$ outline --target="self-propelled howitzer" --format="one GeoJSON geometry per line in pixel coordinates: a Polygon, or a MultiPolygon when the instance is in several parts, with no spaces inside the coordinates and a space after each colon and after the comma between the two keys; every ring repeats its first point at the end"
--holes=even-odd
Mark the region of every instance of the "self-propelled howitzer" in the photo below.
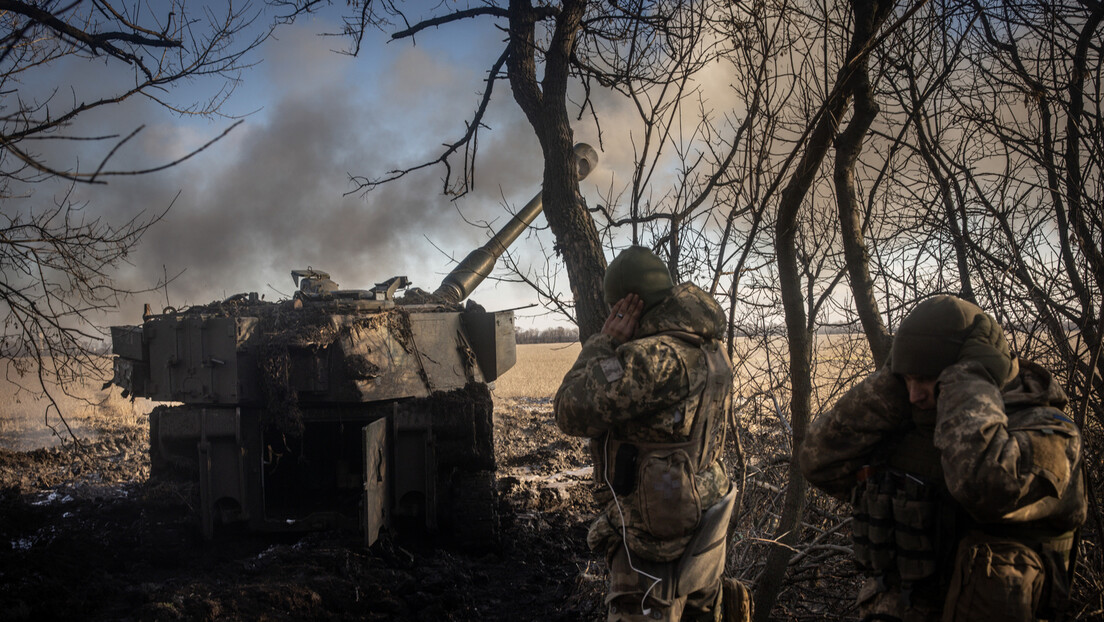
{"type": "MultiPolygon", "coordinates": [[[[487,545],[496,531],[492,404],[488,385],[515,363],[513,311],[488,312],[463,300],[490,274],[496,260],[543,208],[539,192],[505,227],[459,264],[432,294],[411,287],[405,276],[393,277],[367,290],[342,290],[322,271],[308,269],[291,272],[299,291],[289,300],[265,303],[256,293],[241,294],[203,306],[144,313],[142,325],[113,327],[114,382],[131,395],[178,404],[157,406],[150,414],[151,479],[175,479],[198,484],[198,512],[204,534],[209,538],[220,524],[243,524],[258,530],[297,530],[359,524],[370,545],[384,528],[421,530],[452,536],[462,545],[487,545]]],[[[575,148],[581,180],[597,165],[597,152],[582,143],[575,148]]]]}

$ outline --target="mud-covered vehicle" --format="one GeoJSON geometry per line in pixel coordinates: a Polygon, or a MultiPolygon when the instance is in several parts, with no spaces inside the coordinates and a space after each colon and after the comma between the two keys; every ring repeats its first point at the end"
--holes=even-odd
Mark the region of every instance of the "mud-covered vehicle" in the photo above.
{"type": "MultiPolygon", "coordinates": [[[[413,529],[446,535],[463,545],[478,546],[492,542],[497,526],[492,404],[488,385],[515,363],[514,319],[512,310],[489,312],[465,300],[491,271],[497,258],[543,209],[539,193],[493,237],[459,264],[432,294],[411,286],[406,277],[394,277],[367,290],[342,290],[324,272],[310,269],[291,272],[299,289],[291,300],[265,302],[254,292],[202,306],[143,314],[143,325],[113,327],[114,382],[131,395],[180,404],[156,407],[150,414],[151,479],[184,477],[198,485],[200,518],[204,534],[210,537],[219,525],[244,525],[256,530],[296,530],[361,525],[368,545],[377,539],[381,529],[413,529]]],[[[575,147],[581,179],[595,167],[598,154],[586,144],[575,147]]]]}

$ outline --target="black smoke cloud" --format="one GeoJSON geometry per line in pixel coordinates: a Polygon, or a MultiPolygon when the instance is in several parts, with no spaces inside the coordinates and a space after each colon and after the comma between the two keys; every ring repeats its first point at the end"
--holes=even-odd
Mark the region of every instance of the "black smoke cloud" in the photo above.
{"type": "MultiPolygon", "coordinates": [[[[167,276],[177,276],[167,288],[130,298],[116,321],[135,322],[145,302],[155,308],[201,304],[237,293],[255,291],[273,300],[294,291],[290,270],[311,267],[328,271],[343,287],[366,288],[391,276],[406,275],[418,286],[433,290],[449,267],[450,257],[459,259],[486,238],[486,231],[465,224],[464,219],[502,224],[508,216],[502,200],[520,208],[540,187],[541,163],[538,146],[503,86],[492,114],[500,125],[480,140],[477,190],[455,203],[442,194],[442,167],[430,168],[366,193],[353,191],[349,175],[379,176],[394,168],[413,164],[438,154],[442,143],[456,139],[477,99],[480,69],[447,67],[448,58],[434,58],[416,49],[398,50],[375,88],[362,88],[355,60],[329,53],[318,55],[316,38],[285,36],[265,56],[272,61],[266,70],[275,97],[228,136],[184,164],[154,175],[114,179],[107,187],[79,188],[79,197],[111,222],[122,222],[141,212],[148,217],[172,205],[162,221],[150,229],[118,275],[119,284],[134,291],[151,287],[167,276]]],[[[165,162],[217,134],[228,122],[180,125],[154,117],[136,142],[149,162],[165,162]]],[[[118,123],[135,122],[139,115],[119,111],[118,123]]],[[[237,104],[251,109],[252,100],[237,104]]]]}
{"type": "MultiPolygon", "coordinates": [[[[475,191],[456,201],[442,194],[442,166],[420,171],[367,193],[351,192],[350,175],[374,177],[436,157],[446,144],[460,138],[485,85],[486,71],[499,53],[497,37],[489,40],[485,63],[473,62],[471,48],[463,54],[449,53],[449,45],[365,44],[374,55],[353,58],[331,52],[334,40],[315,36],[325,25],[281,29],[258,53],[263,62],[243,74],[241,86],[223,108],[229,115],[244,115],[242,123],[222,140],[180,165],[151,175],[112,178],[107,186],[78,186],[73,198],[87,203],[86,215],[120,223],[169,211],[145,236],[116,275],[117,284],[132,291],[152,288],[166,276],[175,277],[168,287],[130,297],[107,323],[137,323],[144,303],[155,308],[201,304],[251,290],[272,300],[294,291],[290,270],[309,267],[325,270],[345,288],[367,288],[391,276],[406,275],[418,286],[432,291],[451,264],[486,239],[488,232],[465,221],[505,224],[509,208],[518,209],[539,189],[543,163],[534,133],[510,96],[508,83],[499,81],[479,139],[475,191]]],[[[181,119],[148,102],[133,102],[100,111],[72,133],[85,135],[124,134],[142,124],[145,128],[111,159],[113,168],[141,168],[170,162],[218,135],[234,121],[181,119]]],[[[474,297],[491,309],[536,302],[526,286],[484,283],[474,297]]],[[[528,235],[514,244],[522,262],[543,273],[545,259],[528,235]]],[[[602,166],[582,188],[589,198],[610,182],[602,166]]],[[[577,128],[577,139],[593,141],[595,133],[577,128]]],[[[86,152],[80,162],[86,169],[98,156],[86,152]]],[[[41,202],[51,195],[39,189],[33,198],[41,202]]],[[[177,102],[188,102],[189,92],[175,93],[177,102]]],[[[83,77],[77,67],[70,77],[75,84],[83,77]]],[[[455,176],[463,164],[460,158],[453,158],[455,176]]],[[[543,232],[544,248],[551,248],[550,236],[543,232]]]]}

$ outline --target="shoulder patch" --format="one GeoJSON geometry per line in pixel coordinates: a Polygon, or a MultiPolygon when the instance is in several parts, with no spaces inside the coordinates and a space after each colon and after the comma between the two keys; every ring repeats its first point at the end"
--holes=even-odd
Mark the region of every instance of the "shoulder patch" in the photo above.
{"type": "Polygon", "coordinates": [[[621,379],[624,375],[624,370],[618,358],[614,357],[600,359],[599,364],[604,374],[607,381],[611,383],[621,379]]]}

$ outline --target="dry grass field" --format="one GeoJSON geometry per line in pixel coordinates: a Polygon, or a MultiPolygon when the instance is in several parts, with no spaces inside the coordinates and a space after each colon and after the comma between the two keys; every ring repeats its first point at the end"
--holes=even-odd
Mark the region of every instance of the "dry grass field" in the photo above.
{"type": "Polygon", "coordinates": [[[22,451],[55,446],[75,436],[79,439],[91,438],[108,424],[130,425],[153,409],[153,402],[143,399],[129,400],[122,397],[119,388],[101,389],[99,381],[72,388],[69,394],[54,385],[50,387],[50,395],[57,404],[56,411],[41,388],[37,387],[37,379],[29,376],[19,377],[8,361],[0,361],[0,368],[8,373],[0,373],[0,449],[22,451]]]}
{"type": "MultiPolygon", "coordinates": [[[[68,431],[56,412],[47,409],[48,402],[42,392],[22,387],[33,387],[35,380],[29,377],[17,378],[9,366],[0,361],[7,374],[0,374],[0,448],[17,451],[54,446],[68,436],[68,431]]],[[[524,399],[542,402],[553,397],[564,375],[577,358],[582,345],[575,343],[517,345],[517,364],[494,383],[493,394],[496,399],[507,400],[524,399]]],[[[155,403],[145,399],[129,400],[122,398],[118,388],[100,389],[98,381],[79,388],[72,396],[55,389],[51,391],[69,428],[79,438],[91,437],[104,420],[132,422],[150,411],[155,403]]],[[[738,350],[734,357],[737,370],[737,401],[742,391],[762,394],[763,390],[746,386],[749,378],[766,378],[765,368],[773,362],[752,347],[758,345],[741,338],[742,352],[738,350]]],[[[835,364],[820,368],[835,370],[835,364]]]]}
{"type": "Polygon", "coordinates": [[[493,395],[497,398],[552,398],[564,376],[576,359],[581,349],[579,342],[551,344],[525,344],[517,346],[517,364],[494,383],[493,395]]]}

